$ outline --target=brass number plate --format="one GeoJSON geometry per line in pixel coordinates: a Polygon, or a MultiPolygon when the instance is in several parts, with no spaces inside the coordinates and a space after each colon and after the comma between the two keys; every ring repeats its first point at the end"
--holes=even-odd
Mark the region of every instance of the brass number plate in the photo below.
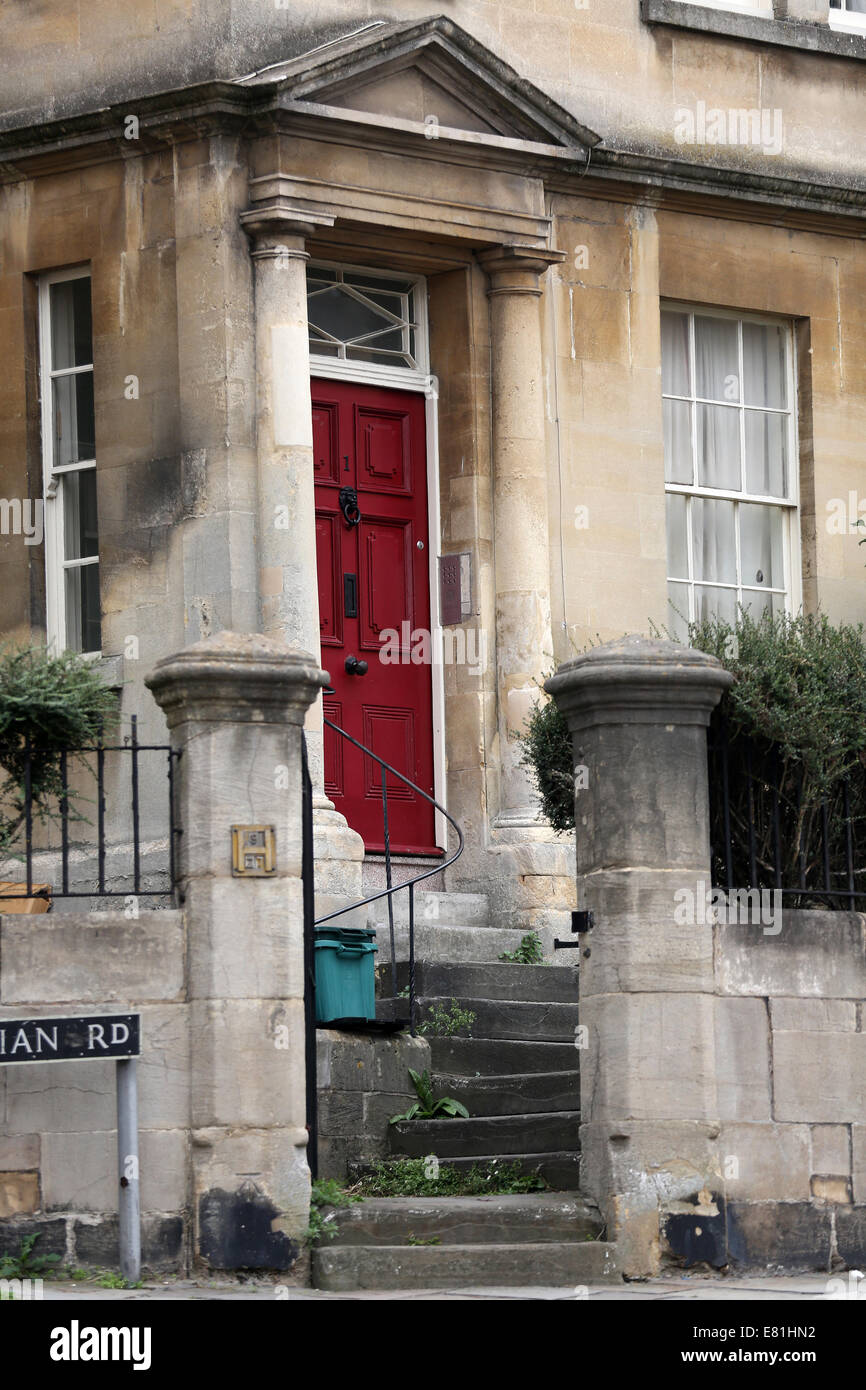
{"type": "Polygon", "coordinates": [[[231,827],[232,839],[232,876],[252,877],[273,875],[276,871],[276,852],[275,827],[271,825],[236,825],[231,827]]]}

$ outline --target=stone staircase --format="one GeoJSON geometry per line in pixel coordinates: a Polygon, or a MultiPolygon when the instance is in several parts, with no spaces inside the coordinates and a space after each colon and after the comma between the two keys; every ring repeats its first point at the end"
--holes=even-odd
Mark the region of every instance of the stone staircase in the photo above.
{"type": "MultiPolygon", "coordinates": [[[[464,919],[453,922],[454,906],[443,901],[435,907],[439,917],[420,917],[416,972],[419,1022],[438,1004],[450,1008],[452,999],[477,1015],[468,1036],[428,1036],[435,1092],[462,1100],[471,1118],[412,1122],[391,1128],[389,1136],[393,1157],[429,1157],[462,1170],[496,1161],[542,1175],[551,1191],[519,1195],[369,1199],[335,1214],[337,1236],[313,1252],[315,1286],[330,1290],[553,1286],[562,1287],[619,1278],[614,1246],[604,1241],[600,1214],[577,1193],[579,1152],[579,1054],[574,1044],[577,1021],[577,971],[570,965],[527,966],[497,962],[496,955],[519,944],[520,932],[503,933],[487,924],[480,902],[460,903],[464,919]],[[431,954],[426,943],[438,942],[431,954]]],[[[397,990],[409,980],[398,923],[397,990]]],[[[406,1012],[406,999],[381,999],[382,1017],[406,1012]]],[[[427,894],[423,898],[475,899],[476,895],[427,894]]],[[[390,969],[381,972],[380,988],[390,990],[390,969]]]]}

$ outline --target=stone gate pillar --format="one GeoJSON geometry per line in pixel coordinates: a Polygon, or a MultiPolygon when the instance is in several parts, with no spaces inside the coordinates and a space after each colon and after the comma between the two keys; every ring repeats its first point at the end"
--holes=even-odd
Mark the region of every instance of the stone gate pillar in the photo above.
{"type": "Polygon", "coordinates": [[[578,902],[595,915],[580,956],[581,1094],[581,1188],[599,1203],[627,1274],[650,1274],[658,1268],[660,1216],[675,1203],[688,1200],[712,1217],[711,1191],[719,1191],[719,1128],[715,1063],[712,924],[697,896],[710,886],[706,732],[711,712],[732,678],[714,658],[669,642],[631,636],[595,648],[562,665],[546,685],[567,720],[573,739],[578,902]]]}
{"type": "Polygon", "coordinates": [[[166,716],[173,745],[182,753],[177,765],[178,855],[179,888],[186,916],[191,1040],[192,1207],[196,1258],[215,1268],[291,1268],[308,1218],[310,1178],[306,1155],[301,807],[301,732],[305,714],[326,679],[315,660],[305,652],[289,649],[271,637],[222,632],[160,662],[146,682],[166,716]],[[274,826],[276,865],[271,877],[232,877],[232,825],[274,826]]]}

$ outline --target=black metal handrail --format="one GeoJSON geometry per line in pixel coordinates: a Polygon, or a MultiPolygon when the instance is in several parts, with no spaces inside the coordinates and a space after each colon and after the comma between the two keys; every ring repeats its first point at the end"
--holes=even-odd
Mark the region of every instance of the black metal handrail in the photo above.
{"type": "MultiPolygon", "coordinates": [[[[22,748],[13,749],[16,759],[24,758],[23,810],[25,879],[20,893],[3,892],[0,901],[39,898],[129,897],[130,888],[114,889],[106,887],[106,811],[105,754],[124,753],[130,756],[130,791],[132,871],[132,896],[164,897],[175,890],[176,837],[181,833],[175,814],[175,766],[182,752],[167,745],[142,744],[138,740],[137,715],[131,715],[131,731],[120,744],[107,744],[102,741],[59,753],[60,785],[56,811],[48,818],[60,824],[61,885],[49,890],[34,888],[34,854],[53,853],[48,848],[34,849],[34,795],[32,785],[33,752],[28,739],[22,748]],[[140,779],[140,756],[147,753],[163,754],[167,761],[169,819],[169,888],[148,889],[141,886],[140,779]],[[71,760],[96,755],[96,770],[86,765],[96,781],[96,885],[85,890],[74,890],[69,888],[70,821],[91,823],[75,809],[76,794],[70,789],[69,768],[71,760]]],[[[9,849],[6,856],[17,857],[20,851],[9,849]]],[[[0,747],[0,768],[3,763],[3,751],[0,747]]]]}
{"type": "Polygon", "coordinates": [[[314,927],[383,899],[387,899],[392,982],[393,994],[397,994],[397,982],[393,898],[396,893],[406,890],[408,894],[409,1000],[410,1033],[415,1037],[416,1029],[415,957],[415,885],[432,876],[441,873],[458,859],[464,848],[464,835],[458,823],[442,805],[410,779],[335,723],[325,718],[324,724],[378,764],[381,772],[381,792],[384,832],[386,887],[345,906],[314,919],[314,927]],[[457,836],[457,846],[454,852],[432,867],[397,884],[392,882],[392,862],[387,783],[388,774],[393,775],[430,804],[447,820],[457,836]]]}

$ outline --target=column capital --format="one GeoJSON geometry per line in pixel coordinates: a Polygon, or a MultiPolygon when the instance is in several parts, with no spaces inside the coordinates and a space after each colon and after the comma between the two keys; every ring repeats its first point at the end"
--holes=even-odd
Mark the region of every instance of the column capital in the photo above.
{"type": "Polygon", "coordinates": [[[222,631],[160,661],[145,681],[164,713],[170,730],[189,723],[278,724],[303,725],[306,711],[328,679],[312,655],[263,634],[241,634],[222,631]]]}
{"type": "Polygon", "coordinates": [[[600,724],[657,724],[669,727],[687,725],[706,726],[725,689],[732,685],[733,677],[714,656],[672,642],[633,634],[593,648],[562,665],[545,684],[546,691],[554,697],[573,734],[600,724]]]}
{"type": "Polygon", "coordinates": [[[519,245],[501,245],[482,252],[478,256],[479,262],[490,278],[491,286],[487,295],[510,294],[541,294],[540,279],[551,265],[563,262],[567,256],[565,252],[548,248],[519,245]]]}
{"type": "Polygon", "coordinates": [[[296,257],[306,259],[305,241],[320,227],[332,227],[335,220],[332,216],[299,208],[287,197],[277,194],[251,203],[250,207],[240,214],[240,224],[252,242],[252,257],[258,259],[296,257]]]}

